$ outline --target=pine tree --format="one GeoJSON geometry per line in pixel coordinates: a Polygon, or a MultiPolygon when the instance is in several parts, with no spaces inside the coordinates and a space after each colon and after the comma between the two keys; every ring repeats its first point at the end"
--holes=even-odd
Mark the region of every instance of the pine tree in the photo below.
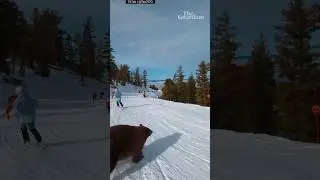
{"type": "Polygon", "coordinates": [[[98,44],[97,45],[95,55],[96,53],[95,58],[95,66],[96,64],[95,70],[96,68],[95,74],[95,78],[100,81],[106,83],[105,74],[105,68],[106,68],[102,57],[103,45],[103,41],[100,40],[98,44]]]}
{"type": "Polygon", "coordinates": [[[126,85],[127,82],[129,82],[128,76],[129,70],[129,66],[126,64],[123,65],[122,63],[119,68],[119,80],[122,86],[123,84],[123,86],[126,85]]]}
{"type": "Polygon", "coordinates": [[[74,35],[75,51],[77,62],[77,68],[75,68],[77,73],[79,73],[80,76],[80,80],[82,85],[85,85],[85,75],[86,77],[85,68],[84,56],[83,52],[84,50],[83,48],[82,37],[80,33],[75,33],[74,35]]]}
{"type": "Polygon", "coordinates": [[[310,45],[311,33],[315,31],[314,24],[310,17],[312,14],[304,5],[304,0],[291,0],[289,3],[288,8],[282,11],[283,21],[281,25],[275,27],[277,31],[276,38],[277,45],[276,46],[279,56],[277,60],[279,62],[280,74],[281,76],[286,78],[292,83],[299,83],[308,82],[311,75],[314,71],[316,66],[313,58],[309,51],[311,46],[310,45]]]}
{"type": "Polygon", "coordinates": [[[290,82],[290,85],[278,87],[277,92],[278,111],[283,115],[278,121],[283,134],[293,139],[300,140],[309,140],[314,138],[315,127],[311,120],[313,119],[309,109],[316,102],[317,96],[317,87],[315,82],[319,82],[319,78],[316,77],[318,72],[315,53],[311,51],[312,47],[311,43],[312,33],[319,29],[319,25],[316,19],[317,14],[314,7],[307,7],[303,0],[291,0],[288,5],[288,7],[282,10],[282,23],[278,26],[275,27],[277,31],[276,38],[276,48],[278,53],[277,62],[278,62],[280,75],[285,78],[290,82]]]}
{"type": "Polygon", "coordinates": [[[181,65],[180,65],[177,70],[175,74],[176,74],[176,82],[175,82],[177,90],[176,91],[177,94],[176,95],[177,101],[181,102],[185,102],[186,98],[185,97],[185,90],[184,77],[184,73],[181,65]]]}
{"type": "Polygon", "coordinates": [[[191,73],[188,79],[187,85],[186,88],[186,92],[187,92],[186,96],[187,98],[187,102],[190,103],[195,104],[196,102],[196,80],[194,78],[193,74],[191,73]]]}
{"type": "MultiPolygon", "coordinates": [[[[0,57],[0,72],[3,72],[7,74],[11,74],[10,65],[6,60],[7,58],[11,58],[15,64],[15,59],[20,58],[22,61],[25,56],[25,52],[26,46],[25,46],[27,38],[26,36],[28,28],[27,23],[24,17],[22,12],[14,1],[2,0],[0,3],[0,25],[1,23],[0,30],[0,50],[1,48],[0,57]]],[[[25,62],[20,62],[23,63],[25,62]]]]}
{"type": "Polygon", "coordinates": [[[134,82],[132,80],[132,73],[129,69],[130,69],[128,65],[128,71],[127,77],[128,76],[127,78],[129,83],[130,83],[134,82]]]}
{"type": "Polygon", "coordinates": [[[156,86],[152,84],[153,85],[149,85],[150,88],[154,90],[159,90],[157,86],[156,88],[156,86]]]}
{"type": "Polygon", "coordinates": [[[75,51],[73,45],[73,40],[72,35],[68,33],[66,38],[65,41],[65,54],[66,58],[65,56],[66,61],[65,65],[66,67],[71,69],[74,64],[76,64],[76,62],[75,51]]]}
{"type": "MultiPolygon", "coordinates": [[[[217,17],[211,36],[211,43],[212,49],[210,62],[212,71],[210,79],[212,80],[212,85],[214,93],[213,100],[211,107],[213,112],[213,117],[214,121],[211,122],[212,128],[229,128],[237,126],[230,121],[239,115],[237,111],[233,111],[237,108],[237,98],[232,98],[236,95],[232,91],[234,85],[231,83],[233,82],[232,78],[239,75],[235,73],[239,71],[234,71],[235,67],[231,63],[235,58],[236,52],[240,45],[236,40],[238,34],[236,31],[235,27],[232,26],[231,22],[231,17],[229,13],[225,12],[218,18],[217,17]],[[230,111],[225,111],[226,108],[230,111]]],[[[197,104],[204,104],[204,95],[197,90],[197,104]]]]}
{"type": "Polygon", "coordinates": [[[41,53],[43,52],[39,52],[36,50],[42,49],[41,39],[41,35],[40,16],[40,12],[38,8],[34,8],[33,11],[32,17],[31,32],[31,37],[32,41],[30,44],[32,47],[30,51],[31,55],[31,61],[29,65],[32,70],[33,68],[33,70],[36,74],[38,70],[35,68],[35,64],[39,62],[41,57],[41,53]]]}
{"type": "Polygon", "coordinates": [[[61,23],[62,19],[59,15],[57,11],[47,8],[40,11],[39,9],[35,8],[33,13],[32,36],[32,43],[31,45],[33,49],[32,53],[36,63],[37,63],[37,67],[34,72],[39,74],[44,77],[48,77],[50,74],[49,64],[53,65],[57,65],[63,58],[63,35],[64,31],[59,27],[61,23]]]}
{"type": "Polygon", "coordinates": [[[146,89],[148,83],[147,76],[147,72],[145,69],[143,72],[143,84],[146,89]]]}
{"type": "Polygon", "coordinates": [[[208,69],[205,61],[203,61],[198,65],[197,76],[196,80],[197,88],[197,100],[198,104],[203,105],[209,105],[208,92],[209,94],[210,84],[208,76],[208,69]]]}
{"type": "Polygon", "coordinates": [[[221,17],[217,18],[217,22],[215,28],[214,26],[213,47],[213,54],[214,62],[217,68],[224,68],[228,66],[234,60],[236,52],[240,44],[239,43],[235,41],[237,34],[234,27],[232,27],[230,23],[231,19],[230,14],[226,12],[223,12],[221,17]]]}
{"type": "Polygon", "coordinates": [[[135,85],[137,86],[141,86],[142,85],[141,80],[140,70],[138,66],[135,71],[134,78],[135,76],[134,80],[135,78],[135,85]]]}
{"type": "Polygon", "coordinates": [[[104,44],[102,52],[102,58],[106,68],[105,69],[105,80],[106,78],[107,82],[111,82],[112,80],[116,80],[117,82],[117,66],[115,62],[115,58],[113,55],[114,50],[113,49],[111,45],[110,38],[111,37],[107,36],[107,32],[104,37],[104,44]]]}
{"type": "Polygon", "coordinates": [[[65,51],[64,36],[66,32],[62,30],[59,29],[56,36],[55,40],[54,44],[55,42],[55,49],[56,57],[55,64],[56,66],[60,66],[64,64],[65,60],[65,51]]]}
{"type": "Polygon", "coordinates": [[[273,110],[274,102],[274,95],[273,91],[275,82],[273,77],[274,75],[274,69],[272,59],[267,47],[265,38],[263,34],[261,33],[258,39],[254,42],[252,50],[251,57],[249,61],[249,65],[251,66],[251,76],[252,80],[251,85],[251,98],[252,103],[251,105],[252,109],[251,111],[252,115],[251,117],[254,124],[254,131],[258,133],[262,133],[273,134],[276,132],[276,124],[274,120],[274,114],[273,110]]]}
{"type": "Polygon", "coordinates": [[[94,37],[93,35],[94,31],[94,27],[92,23],[92,19],[91,17],[87,17],[85,24],[83,25],[84,27],[82,34],[82,39],[84,54],[84,62],[87,67],[86,70],[86,75],[90,77],[94,77],[95,67],[95,51],[96,45],[94,42],[95,35],[94,37]]]}
{"type": "Polygon", "coordinates": [[[171,79],[166,79],[164,85],[162,89],[162,93],[163,91],[161,98],[166,100],[175,101],[176,101],[176,89],[174,81],[171,79]]]}

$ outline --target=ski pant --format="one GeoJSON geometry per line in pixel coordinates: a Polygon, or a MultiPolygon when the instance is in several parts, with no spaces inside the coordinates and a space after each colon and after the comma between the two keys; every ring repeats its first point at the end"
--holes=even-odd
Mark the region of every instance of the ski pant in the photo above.
{"type": "Polygon", "coordinates": [[[119,106],[120,104],[123,108],[123,105],[121,101],[121,99],[117,99],[117,103],[116,101],[118,108],[119,106]]]}
{"type": "Polygon", "coordinates": [[[29,142],[30,142],[30,136],[29,138],[28,128],[30,131],[33,135],[37,142],[40,143],[42,140],[42,138],[38,130],[36,129],[35,124],[36,123],[33,122],[29,123],[25,123],[21,124],[21,130],[22,136],[24,143],[29,142]]]}

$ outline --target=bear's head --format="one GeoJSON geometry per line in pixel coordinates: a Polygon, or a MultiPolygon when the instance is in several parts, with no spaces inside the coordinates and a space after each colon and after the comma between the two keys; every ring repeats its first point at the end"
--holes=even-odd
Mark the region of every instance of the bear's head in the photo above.
{"type": "Polygon", "coordinates": [[[141,124],[140,123],[139,127],[144,133],[146,136],[147,139],[153,132],[150,128],[146,127],[141,124]]]}

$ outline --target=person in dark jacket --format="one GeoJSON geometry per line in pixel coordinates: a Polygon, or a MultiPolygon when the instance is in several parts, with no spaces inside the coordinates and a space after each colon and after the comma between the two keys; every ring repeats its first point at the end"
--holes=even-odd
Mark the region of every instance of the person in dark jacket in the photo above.
{"type": "Polygon", "coordinates": [[[31,96],[27,89],[23,88],[22,86],[18,86],[16,89],[16,93],[17,97],[13,105],[12,111],[12,115],[16,116],[18,118],[20,125],[23,140],[25,145],[29,145],[30,141],[28,130],[28,128],[31,132],[39,145],[42,141],[42,138],[40,134],[35,125],[36,114],[36,110],[38,106],[38,102],[35,98],[31,96]]]}

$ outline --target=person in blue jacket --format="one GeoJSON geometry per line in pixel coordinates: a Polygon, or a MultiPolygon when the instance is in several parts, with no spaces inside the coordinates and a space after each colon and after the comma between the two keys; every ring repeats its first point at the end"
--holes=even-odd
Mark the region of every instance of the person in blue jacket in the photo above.
{"type": "Polygon", "coordinates": [[[25,145],[29,145],[30,143],[30,139],[28,131],[29,128],[30,132],[31,132],[39,145],[42,141],[42,138],[40,134],[35,125],[36,114],[36,110],[38,105],[38,101],[33,97],[32,97],[27,89],[22,86],[18,86],[17,88],[16,86],[16,93],[17,97],[13,105],[12,114],[12,115],[17,117],[18,119],[21,130],[22,137],[25,145]]]}
{"type": "Polygon", "coordinates": [[[115,93],[116,101],[118,108],[120,104],[122,108],[123,106],[121,99],[122,94],[118,88],[116,88],[115,93]]]}

